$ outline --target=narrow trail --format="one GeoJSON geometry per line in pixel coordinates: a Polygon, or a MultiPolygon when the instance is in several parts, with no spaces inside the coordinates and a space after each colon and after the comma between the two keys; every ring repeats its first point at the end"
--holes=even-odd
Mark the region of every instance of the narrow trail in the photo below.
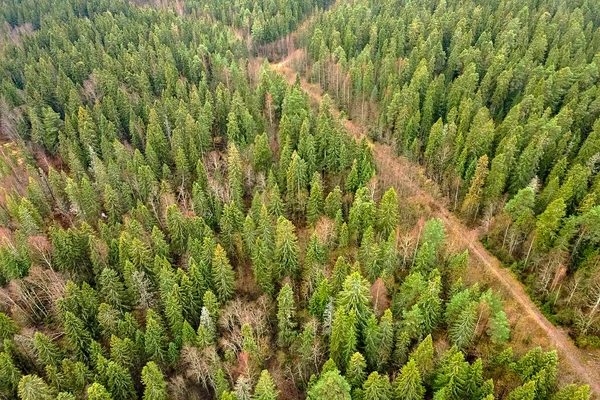
{"type": "MultiPolygon", "coordinates": [[[[532,301],[517,278],[507,269],[503,268],[500,262],[486,251],[479,239],[478,230],[471,230],[449,211],[443,199],[436,198],[422,186],[423,177],[419,167],[404,158],[396,156],[395,151],[388,145],[369,141],[373,151],[378,173],[387,185],[402,185],[409,188],[419,200],[432,211],[432,215],[442,220],[451,237],[469,251],[472,258],[479,264],[483,266],[491,279],[504,292],[507,301],[514,300],[522,329],[535,335],[538,331],[547,338],[534,337],[541,343],[547,343],[547,349],[555,348],[558,352],[560,361],[559,368],[561,373],[566,372],[570,379],[589,385],[595,398],[600,398],[600,363],[589,353],[576,347],[565,331],[553,325],[532,301]]],[[[296,49],[280,62],[271,64],[272,68],[283,75],[290,84],[294,83],[297,75],[293,68],[293,63],[301,60],[304,55],[303,49],[296,49]]],[[[321,87],[317,84],[311,84],[302,76],[300,82],[302,87],[309,95],[313,103],[320,104],[323,95],[321,87]]],[[[367,136],[365,127],[347,119],[344,122],[347,129],[359,140],[367,136]]],[[[340,111],[332,108],[332,115],[339,117],[340,111]]]]}

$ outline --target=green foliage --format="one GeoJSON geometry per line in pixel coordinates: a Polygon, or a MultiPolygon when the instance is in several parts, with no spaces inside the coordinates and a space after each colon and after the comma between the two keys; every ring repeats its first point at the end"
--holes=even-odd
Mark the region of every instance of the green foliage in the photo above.
{"type": "Polygon", "coordinates": [[[212,263],[212,276],[217,295],[218,295],[219,301],[225,302],[233,296],[235,274],[224,249],[219,245],[216,246],[212,263]]]}
{"type": "Polygon", "coordinates": [[[401,370],[394,383],[394,390],[395,398],[410,400],[423,400],[425,395],[425,390],[420,373],[415,360],[411,358],[405,366],[401,370]]]}
{"type": "Polygon", "coordinates": [[[277,225],[275,243],[275,254],[276,276],[279,280],[285,277],[296,277],[298,273],[299,264],[298,257],[299,250],[298,248],[297,239],[294,225],[288,220],[283,217],[279,217],[277,221],[277,225]]]}
{"type": "Polygon", "coordinates": [[[307,394],[307,398],[313,400],[350,400],[351,398],[350,391],[351,389],[349,384],[337,369],[323,373],[319,380],[310,388],[307,394]]]}
{"type": "Polygon", "coordinates": [[[143,398],[145,400],[165,400],[168,398],[167,391],[167,386],[162,373],[154,362],[151,361],[146,364],[142,370],[142,375],[141,379],[145,386],[143,398]]]}
{"type": "Polygon", "coordinates": [[[297,324],[295,320],[296,307],[295,304],[294,294],[289,284],[285,284],[280,291],[277,300],[278,339],[280,346],[285,347],[292,343],[296,335],[295,328],[297,324]]]}
{"type": "Polygon", "coordinates": [[[271,377],[271,376],[267,370],[263,370],[260,375],[259,379],[256,385],[254,392],[253,400],[275,400],[279,393],[271,377]]]}

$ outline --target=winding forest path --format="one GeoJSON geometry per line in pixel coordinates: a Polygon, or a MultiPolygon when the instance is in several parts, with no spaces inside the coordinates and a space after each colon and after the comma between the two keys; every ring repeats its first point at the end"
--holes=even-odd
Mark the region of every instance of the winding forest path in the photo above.
{"type": "MultiPolygon", "coordinates": [[[[573,381],[588,384],[596,398],[600,398],[600,362],[594,355],[576,347],[565,331],[555,326],[544,316],[525,291],[522,284],[493,256],[488,253],[480,241],[478,231],[470,229],[448,210],[445,200],[434,196],[425,186],[426,181],[420,168],[403,157],[398,157],[392,147],[385,144],[370,141],[380,178],[387,186],[396,186],[408,187],[421,204],[431,211],[432,216],[440,218],[448,231],[449,237],[464,248],[468,249],[472,260],[479,266],[483,266],[483,271],[479,268],[472,268],[476,279],[482,278],[496,290],[503,293],[513,331],[513,336],[519,336],[530,345],[539,345],[546,349],[557,349],[561,362],[559,366],[561,378],[567,381],[573,381]]],[[[294,83],[297,75],[293,68],[294,62],[300,62],[304,56],[303,49],[296,49],[280,62],[271,64],[272,68],[283,75],[290,84],[294,83]]],[[[323,94],[320,85],[307,82],[305,78],[300,77],[301,86],[309,95],[313,103],[320,104],[323,94]]],[[[358,139],[362,139],[368,130],[364,127],[346,118],[345,127],[358,139]]],[[[332,113],[337,117],[341,114],[338,109],[333,109],[332,113]]]]}

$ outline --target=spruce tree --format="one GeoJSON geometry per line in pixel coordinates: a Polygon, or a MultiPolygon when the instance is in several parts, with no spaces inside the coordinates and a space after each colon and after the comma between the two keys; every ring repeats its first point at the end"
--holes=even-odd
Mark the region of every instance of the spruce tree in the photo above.
{"type": "Polygon", "coordinates": [[[395,230],[399,222],[398,201],[396,193],[392,186],[383,196],[377,212],[377,224],[382,236],[387,238],[392,231],[395,230]]]}
{"type": "Polygon", "coordinates": [[[85,327],[83,321],[76,316],[71,311],[66,311],[64,318],[64,330],[66,337],[71,349],[79,360],[86,360],[89,355],[89,347],[92,339],[90,333],[85,327]]]}
{"type": "Polygon", "coordinates": [[[154,362],[150,361],[143,367],[141,375],[141,379],[144,385],[144,389],[143,400],[168,400],[167,390],[167,386],[162,373],[158,367],[154,362]]]}
{"type": "Polygon", "coordinates": [[[469,218],[476,218],[480,210],[481,205],[484,201],[483,196],[484,192],[483,189],[489,172],[488,167],[488,159],[487,155],[483,155],[479,159],[467,194],[463,202],[461,210],[462,214],[469,218]]]}
{"type": "Polygon", "coordinates": [[[379,375],[379,373],[375,371],[370,374],[366,380],[363,385],[364,397],[365,399],[380,400],[393,400],[393,393],[391,384],[387,375],[379,375]]]}
{"type": "Polygon", "coordinates": [[[275,400],[279,394],[279,392],[276,388],[271,376],[267,370],[262,370],[261,374],[257,383],[254,391],[253,400],[275,400]]]}
{"type": "Polygon", "coordinates": [[[37,375],[26,375],[21,378],[18,384],[18,395],[21,400],[55,400],[55,395],[54,390],[50,387],[37,375]]]}
{"type": "Polygon", "coordinates": [[[227,302],[233,296],[234,290],[234,284],[235,274],[224,249],[219,245],[217,245],[214,254],[212,265],[212,274],[213,282],[220,302],[227,302]]]}
{"type": "Polygon", "coordinates": [[[144,344],[145,348],[145,352],[149,359],[162,364],[166,358],[166,342],[167,340],[164,327],[159,315],[157,315],[152,309],[148,309],[146,316],[146,327],[144,344]]]}
{"type": "Polygon", "coordinates": [[[428,335],[418,346],[411,354],[410,358],[414,360],[421,376],[425,380],[427,380],[433,371],[434,367],[434,358],[433,343],[431,335],[428,335]]]}
{"type": "Polygon", "coordinates": [[[277,300],[278,307],[277,308],[278,332],[278,342],[281,347],[287,347],[292,343],[296,335],[295,328],[297,324],[295,320],[296,307],[295,305],[294,294],[290,285],[289,284],[285,284],[280,291],[277,300]]]}
{"type": "Polygon", "coordinates": [[[0,383],[2,388],[0,391],[3,395],[10,395],[14,396],[22,377],[22,373],[15,365],[9,353],[4,352],[0,352],[0,383]]]}
{"type": "Polygon", "coordinates": [[[356,350],[358,338],[357,337],[357,323],[354,311],[346,312],[343,308],[338,308],[335,312],[331,329],[330,350],[330,356],[341,369],[345,370],[348,363],[356,350]]]}
{"type": "Polygon", "coordinates": [[[63,356],[60,349],[48,336],[41,332],[35,332],[33,339],[33,343],[35,348],[37,358],[42,365],[51,365],[58,366],[60,363],[63,356]]]}
{"type": "Polygon", "coordinates": [[[405,366],[403,366],[394,383],[394,393],[396,399],[415,400],[423,400],[425,395],[425,390],[419,370],[415,361],[411,358],[405,366]]]}
{"type": "Polygon", "coordinates": [[[268,295],[272,295],[274,290],[272,264],[269,258],[269,251],[267,243],[260,237],[257,237],[252,248],[252,266],[255,279],[261,290],[268,295]]]}
{"type": "Polygon", "coordinates": [[[283,217],[278,217],[275,244],[275,254],[276,276],[279,280],[285,277],[296,277],[298,273],[298,255],[299,251],[294,226],[291,222],[283,217]]]}
{"type": "Polygon", "coordinates": [[[342,199],[343,195],[341,190],[339,186],[336,186],[327,196],[325,200],[324,207],[324,211],[327,216],[332,219],[335,219],[337,212],[342,210],[342,199]]]}
{"type": "Polygon", "coordinates": [[[348,381],[352,387],[361,387],[366,377],[367,366],[364,358],[361,353],[355,352],[352,356],[348,364],[346,371],[346,377],[348,381]]]}
{"type": "Polygon", "coordinates": [[[360,326],[363,326],[373,313],[372,309],[370,307],[371,296],[369,292],[369,286],[367,281],[361,276],[360,272],[354,272],[344,280],[343,290],[338,293],[337,300],[337,306],[345,312],[348,313],[353,311],[360,326]]]}
{"type": "Polygon", "coordinates": [[[348,382],[340,373],[337,369],[336,370],[328,371],[322,374],[319,380],[308,390],[307,399],[312,400],[351,400],[351,388],[348,382]]]}
{"type": "Polygon", "coordinates": [[[99,383],[95,382],[87,389],[87,400],[113,400],[113,398],[103,385],[99,383]]]}
{"type": "Polygon", "coordinates": [[[314,227],[316,223],[322,214],[324,205],[323,200],[323,192],[320,173],[315,172],[312,179],[311,184],[310,193],[307,205],[306,215],[308,224],[314,227]]]}

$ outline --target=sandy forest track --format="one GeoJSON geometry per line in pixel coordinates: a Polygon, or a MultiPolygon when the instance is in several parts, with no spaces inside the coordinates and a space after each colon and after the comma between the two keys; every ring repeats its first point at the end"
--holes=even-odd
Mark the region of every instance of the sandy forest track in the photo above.
{"type": "MultiPolygon", "coordinates": [[[[496,289],[501,289],[507,302],[512,301],[518,314],[519,328],[529,332],[533,335],[542,334],[545,338],[537,337],[535,343],[546,344],[546,350],[556,348],[559,354],[561,373],[571,379],[589,385],[596,398],[600,398],[600,363],[583,350],[576,347],[566,332],[550,323],[526,293],[522,285],[507,269],[503,268],[498,260],[487,252],[479,240],[477,231],[470,229],[448,210],[444,201],[433,196],[421,183],[424,179],[419,179],[419,167],[401,157],[397,157],[393,149],[388,145],[371,142],[378,173],[387,185],[408,187],[431,212],[432,216],[441,218],[451,238],[468,250],[476,263],[485,268],[488,278],[492,280],[496,289]]],[[[294,62],[300,61],[304,56],[302,49],[297,49],[278,63],[271,64],[272,68],[283,75],[290,84],[294,83],[296,76],[293,67],[294,62]]],[[[309,83],[302,76],[300,80],[302,88],[309,94],[312,102],[319,104],[322,98],[322,90],[319,85],[309,83]]],[[[366,128],[349,120],[345,120],[346,129],[359,139],[365,138],[366,128]]],[[[335,108],[332,112],[336,117],[341,113],[335,108]]]]}

